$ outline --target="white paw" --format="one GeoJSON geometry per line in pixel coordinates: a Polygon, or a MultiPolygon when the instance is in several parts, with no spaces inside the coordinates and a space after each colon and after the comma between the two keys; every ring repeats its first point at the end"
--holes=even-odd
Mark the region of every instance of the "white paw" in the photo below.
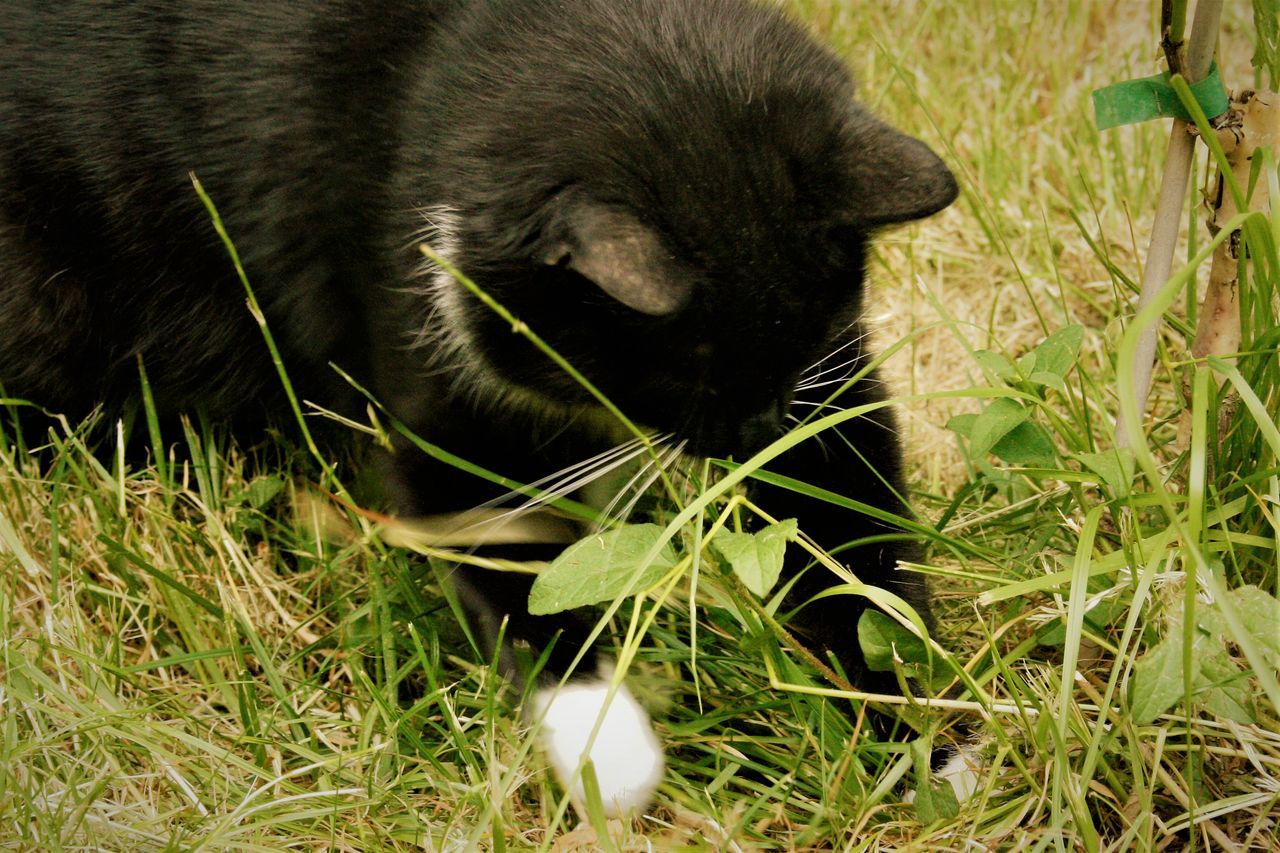
{"type": "Polygon", "coordinates": [[[588,753],[594,767],[606,816],[619,817],[646,807],[663,774],[663,753],[646,713],[624,685],[618,687],[612,698],[608,700],[609,682],[604,679],[569,683],[559,688],[546,688],[535,696],[535,712],[542,721],[540,734],[544,749],[561,782],[570,792],[572,801],[581,808],[585,795],[579,771],[593,730],[598,730],[588,753]]]}
{"type": "Polygon", "coordinates": [[[953,789],[958,803],[963,803],[972,797],[979,787],[982,765],[980,749],[977,745],[970,743],[958,746],[946,763],[933,774],[935,779],[947,781],[953,789]]]}
{"type": "MultiPolygon", "coordinates": [[[[932,773],[933,780],[949,782],[955,794],[958,803],[963,804],[975,794],[979,787],[983,765],[980,746],[976,743],[972,742],[953,746],[950,757],[942,767],[932,773]]],[[[907,791],[902,801],[908,804],[914,803],[916,790],[907,791]]]]}

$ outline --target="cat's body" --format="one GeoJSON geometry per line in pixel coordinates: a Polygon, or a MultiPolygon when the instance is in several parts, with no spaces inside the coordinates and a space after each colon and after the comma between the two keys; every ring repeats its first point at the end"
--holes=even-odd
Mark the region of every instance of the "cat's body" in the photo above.
{"type": "MultiPolygon", "coordinates": [[[[676,435],[694,452],[743,458],[781,433],[788,412],[805,417],[840,385],[824,383],[865,363],[860,323],[864,241],[877,226],[927,215],[951,202],[956,185],[926,147],[882,125],[854,104],[846,69],[776,11],[733,0],[505,0],[97,3],[2,0],[0,34],[0,384],[9,393],[73,415],[137,398],[139,354],[163,412],[200,407],[216,417],[252,422],[283,406],[279,382],[234,271],[189,180],[194,172],[218,206],[301,395],[338,411],[361,411],[362,399],[328,365],[332,361],[369,386],[390,411],[430,442],[512,478],[530,482],[606,448],[612,440],[583,388],[441,270],[425,265],[416,245],[424,239],[552,345],[636,421],[676,435]],[[803,370],[847,342],[836,372],[797,389],[803,370]]],[[[884,410],[784,454],[770,470],[892,512],[903,513],[899,451],[891,417],[884,410]]],[[[493,487],[401,446],[388,470],[397,509],[412,513],[459,510],[494,497],[493,487]]],[[[830,548],[889,531],[866,517],[778,489],[756,488],[763,505],[830,548]]],[[[894,689],[864,672],[854,630],[862,602],[843,595],[805,607],[795,625],[869,688],[894,689]]],[[[539,643],[569,625],[550,670],[564,666],[581,637],[568,622],[531,619],[508,578],[470,578],[461,587],[480,615],[511,614],[515,632],[539,643]]],[[[890,587],[927,614],[922,584],[895,571],[909,546],[879,540],[841,555],[862,579],[890,587]]],[[[873,375],[835,401],[841,408],[879,399],[873,375]]],[[[828,575],[810,570],[792,592],[797,604],[829,585],[828,575]]]]}

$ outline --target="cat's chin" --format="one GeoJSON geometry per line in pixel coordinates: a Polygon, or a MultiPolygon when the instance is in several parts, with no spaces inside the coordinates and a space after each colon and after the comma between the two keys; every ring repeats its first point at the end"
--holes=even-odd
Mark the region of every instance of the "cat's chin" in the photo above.
{"type": "Polygon", "coordinates": [[[648,715],[624,684],[612,690],[610,678],[602,677],[575,681],[556,687],[545,688],[535,696],[533,707],[535,719],[540,720],[540,740],[561,784],[569,791],[571,800],[581,815],[586,816],[586,796],[580,768],[590,759],[598,783],[604,814],[609,817],[624,817],[646,809],[663,774],[664,764],[662,747],[653,731],[648,715]]]}

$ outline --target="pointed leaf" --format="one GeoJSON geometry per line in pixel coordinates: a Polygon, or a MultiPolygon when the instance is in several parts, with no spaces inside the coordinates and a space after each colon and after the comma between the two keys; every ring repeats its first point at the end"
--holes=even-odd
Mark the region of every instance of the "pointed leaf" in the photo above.
{"type": "Polygon", "coordinates": [[[1029,376],[1036,371],[1036,352],[1033,350],[1018,358],[1016,363],[1019,373],[1023,376],[1029,376]]]}
{"type": "Polygon", "coordinates": [[[1134,459],[1131,451],[1126,448],[1106,452],[1092,453],[1078,453],[1074,456],[1086,467],[1098,475],[1102,483],[1113,488],[1119,497],[1127,496],[1132,482],[1134,470],[1134,459]]]}
{"type": "Polygon", "coordinates": [[[1061,393],[1066,393],[1066,385],[1064,379],[1057,374],[1039,370],[1032,373],[1028,378],[1030,382],[1057,390],[1061,393]]]}
{"type": "Polygon", "coordinates": [[[1241,724],[1251,724],[1257,722],[1252,709],[1252,701],[1249,680],[1245,673],[1231,658],[1224,647],[1220,647],[1212,654],[1203,656],[1199,663],[1199,673],[1196,679],[1197,688],[1203,690],[1205,706],[1214,714],[1241,724]]]}
{"type": "Polygon", "coordinates": [[[913,740],[909,746],[916,783],[913,803],[917,818],[925,826],[938,820],[954,818],[959,812],[959,804],[954,790],[949,782],[935,779],[930,766],[933,742],[932,734],[913,740]]]}
{"type": "Polygon", "coordinates": [[[638,593],[657,583],[675,564],[676,556],[669,543],[663,547],[654,561],[637,572],[640,562],[660,540],[664,528],[654,524],[624,525],[624,526],[585,538],[565,549],[535,581],[529,595],[529,612],[534,615],[545,615],[638,593]]]}
{"type": "Polygon", "coordinates": [[[971,454],[975,458],[984,458],[1000,439],[1029,418],[1029,413],[1017,402],[1008,398],[998,398],[990,403],[973,424],[970,433],[971,454]]]}
{"type": "Polygon", "coordinates": [[[973,426],[977,422],[979,415],[975,413],[965,413],[956,415],[949,419],[946,424],[946,428],[967,439],[971,439],[973,426]]]}
{"type": "Polygon", "coordinates": [[[248,485],[246,493],[250,506],[257,510],[264,507],[280,493],[284,486],[283,478],[276,476],[264,476],[253,479],[248,485]]]}
{"type": "Polygon", "coordinates": [[[941,665],[934,670],[934,663],[925,640],[881,611],[868,609],[862,613],[857,626],[858,638],[868,670],[889,672],[895,670],[895,661],[900,661],[903,673],[918,684],[934,690],[944,687],[950,679],[947,669],[941,665]]]}
{"type": "Polygon", "coordinates": [[[1038,424],[1028,421],[1018,425],[1008,432],[991,448],[991,452],[1002,460],[1014,465],[1051,465],[1055,458],[1055,447],[1047,432],[1038,424]]]}
{"type": "MultiPolygon", "coordinates": [[[[1077,360],[1083,340],[1084,331],[1082,325],[1071,325],[1054,332],[1034,348],[1035,358],[1035,372],[1052,374],[1058,377],[1065,377],[1077,360]]],[[[1033,376],[1029,371],[1028,376],[1033,376]]]]}
{"type": "Polygon", "coordinates": [[[926,784],[917,788],[914,803],[917,818],[922,825],[928,825],[939,819],[951,819],[959,815],[959,803],[954,790],[949,782],[930,779],[926,784]]]}
{"type": "Polygon", "coordinates": [[[988,350],[979,350],[974,352],[973,356],[983,370],[1003,380],[1009,381],[1015,378],[1017,372],[1013,365],[1004,355],[988,350]]]}
{"type": "Polygon", "coordinates": [[[754,533],[738,533],[722,531],[715,536],[714,543],[718,551],[731,566],[736,575],[754,594],[764,598],[777,582],[782,569],[787,543],[795,540],[799,532],[796,519],[788,519],[769,526],[754,533]]]}

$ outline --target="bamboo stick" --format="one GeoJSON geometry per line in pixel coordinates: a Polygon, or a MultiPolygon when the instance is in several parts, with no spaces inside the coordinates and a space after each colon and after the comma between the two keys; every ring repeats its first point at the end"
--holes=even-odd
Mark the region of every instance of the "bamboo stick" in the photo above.
{"type": "MultiPolygon", "coordinates": [[[[1187,122],[1175,118],[1170,133],[1167,153],[1137,309],[1139,310],[1153,300],[1170,276],[1187,188],[1195,141],[1187,122]]],[[[1184,75],[1189,82],[1199,81],[1207,74],[1215,51],[1222,10],[1222,0],[1200,0],[1196,7],[1184,75]]],[[[1140,336],[1132,370],[1138,413],[1145,413],[1157,346],[1158,322],[1153,322],[1140,336]]],[[[1116,430],[1117,447],[1128,447],[1128,438],[1117,417],[1116,430]]]]}

